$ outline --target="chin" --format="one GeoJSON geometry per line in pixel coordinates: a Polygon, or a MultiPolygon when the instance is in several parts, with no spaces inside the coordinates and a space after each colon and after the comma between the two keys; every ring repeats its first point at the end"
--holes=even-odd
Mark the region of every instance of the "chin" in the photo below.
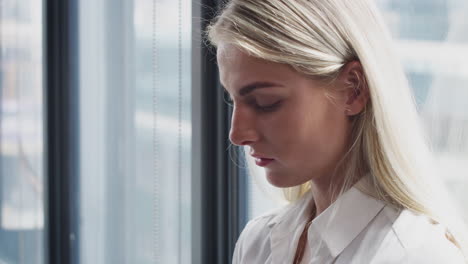
{"type": "Polygon", "coordinates": [[[306,183],[311,180],[311,179],[307,177],[307,175],[296,174],[290,171],[285,171],[281,172],[275,171],[270,171],[266,170],[265,173],[266,178],[269,183],[274,186],[280,188],[288,188],[302,185],[302,184],[306,183]]]}
{"type": "Polygon", "coordinates": [[[299,185],[292,182],[291,183],[291,179],[287,179],[289,178],[283,174],[283,175],[272,173],[266,173],[267,181],[272,185],[278,188],[284,188],[293,187],[299,185]]]}

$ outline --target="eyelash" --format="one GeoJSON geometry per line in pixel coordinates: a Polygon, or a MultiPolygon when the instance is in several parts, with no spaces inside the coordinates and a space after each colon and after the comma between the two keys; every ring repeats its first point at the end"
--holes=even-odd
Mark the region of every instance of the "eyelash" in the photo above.
{"type": "Polygon", "coordinates": [[[252,103],[250,103],[255,109],[261,112],[272,112],[276,111],[279,106],[280,106],[281,102],[282,101],[279,101],[273,104],[266,106],[262,106],[258,105],[254,100],[252,103]]]}
{"type": "Polygon", "coordinates": [[[226,97],[222,98],[224,99],[224,101],[228,106],[233,107],[233,100],[229,97],[228,96],[226,100],[226,97]]]}
{"type": "MultiPolygon", "coordinates": [[[[262,106],[258,105],[256,101],[253,99],[254,100],[249,100],[247,103],[257,110],[257,111],[262,112],[268,113],[269,112],[274,112],[280,106],[282,101],[281,100],[274,103],[270,105],[266,106],[262,106]]],[[[228,99],[224,99],[224,102],[231,107],[233,107],[233,102],[231,98],[229,96],[228,99]]]]}

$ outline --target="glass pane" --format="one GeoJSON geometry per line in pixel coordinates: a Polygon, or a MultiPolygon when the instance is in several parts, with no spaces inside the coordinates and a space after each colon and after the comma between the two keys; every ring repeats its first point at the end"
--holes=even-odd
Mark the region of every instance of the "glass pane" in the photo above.
{"type": "MultiPolygon", "coordinates": [[[[465,17],[468,12],[468,1],[462,0],[377,0],[378,4],[391,31],[396,42],[401,59],[415,96],[419,110],[422,115],[442,172],[447,184],[462,204],[468,203],[468,196],[465,190],[468,188],[468,106],[468,23],[465,17]]],[[[255,183],[251,180],[249,186],[250,194],[249,219],[278,206],[278,202],[273,201],[263,194],[263,189],[276,190],[263,179],[256,180],[261,184],[255,183]]],[[[464,213],[468,222],[468,209],[464,213]]]]}
{"type": "Polygon", "coordinates": [[[2,0],[0,4],[0,263],[44,263],[44,185],[43,118],[44,105],[43,94],[43,34],[42,1],[29,1],[2,0]]]}
{"type": "Polygon", "coordinates": [[[80,4],[80,37],[81,165],[81,242],[80,262],[85,263],[191,263],[191,257],[191,156],[191,1],[133,0],[82,0],[80,4]]]}
{"type": "MultiPolygon", "coordinates": [[[[468,24],[465,18],[468,8],[468,2],[464,0],[407,0],[403,1],[393,0],[381,1],[381,6],[388,24],[395,38],[406,73],[414,92],[415,97],[436,155],[439,167],[446,183],[461,205],[465,205],[468,201],[466,190],[468,186],[468,109],[467,105],[468,91],[468,24]]],[[[468,210],[464,209],[464,217],[468,222],[468,210]]]]}

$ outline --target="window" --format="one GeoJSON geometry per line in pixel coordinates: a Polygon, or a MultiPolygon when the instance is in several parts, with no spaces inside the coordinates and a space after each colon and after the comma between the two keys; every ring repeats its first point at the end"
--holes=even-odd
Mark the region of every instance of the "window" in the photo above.
{"type": "MultiPolygon", "coordinates": [[[[468,9],[468,3],[462,0],[398,1],[386,0],[381,3],[382,10],[394,36],[397,40],[397,44],[404,67],[411,85],[428,134],[443,178],[449,188],[461,204],[468,202],[468,196],[465,191],[468,186],[467,174],[468,168],[468,110],[466,102],[468,95],[468,39],[466,35],[468,25],[464,17],[468,9]]],[[[468,224],[468,209],[462,212],[468,224]]]]}
{"type": "Polygon", "coordinates": [[[43,38],[42,1],[24,1],[6,0],[0,2],[0,263],[6,263],[33,264],[44,263],[45,246],[44,241],[44,154],[43,131],[44,127],[43,64],[43,38]]]}
{"type": "Polygon", "coordinates": [[[132,0],[128,1],[84,0],[79,3],[80,53],[80,139],[81,143],[80,204],[80,263],[191,263],[191,53],[191,1],[132,0]]]}

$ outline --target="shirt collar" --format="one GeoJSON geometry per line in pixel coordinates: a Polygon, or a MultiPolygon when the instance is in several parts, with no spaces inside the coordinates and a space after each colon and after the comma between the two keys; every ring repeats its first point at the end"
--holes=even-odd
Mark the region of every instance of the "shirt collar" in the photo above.
{"type": "MultiPolygon", "coordinates": [[[[347,247],[384,207],[385,203],[367,195],[359,190],[359,186],[365,183],[365,178],[362,178],[354,185],[344,193],[324,211],[313,220],[310,227],[313,232],[319,235],[326,245],[333,257],[337,256],[347,247]]],[[[313,204],[313,197],[310,190],[297,201],[292,203],[267,224],[270,227],[274,227],[274,232],[272,232],[272,239],[282,240],[285,236],[294,232],[295,228],[308,219],[308,214],[313,204]]],[[[309,243],[312,243],[313,236],[309,235],[309,243]]]]}

